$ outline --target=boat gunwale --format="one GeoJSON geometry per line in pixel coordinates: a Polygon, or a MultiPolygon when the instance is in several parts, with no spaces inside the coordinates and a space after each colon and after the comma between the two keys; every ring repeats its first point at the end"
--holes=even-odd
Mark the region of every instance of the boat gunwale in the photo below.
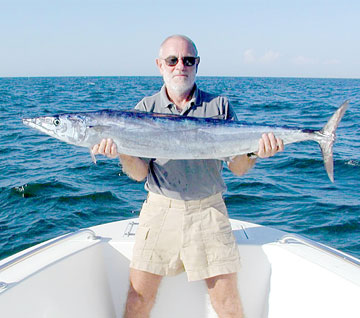
{"type": "Polygon", "coordinates": [[[36,245],[28,251],[21,254],[0,265],[0,272],[1,272],[27,259],[48,249],[55,246],[82,235],[86,234],[86,240],[94,240],[98,239],[94,231],[86,228],[57,237],[40,245],[36,245]]]}
{"type": "Polygon", "coordinates": [[[312,248],[316,249],[316,250],[338,258],[343,261],[345,261],[355,266],[360,267],[360,260],[359,260],[352,256],[348,254],[338,250],[326,245],[320,243],[306,238],[304,237],[293,234],[285,234],[279,241],[278,239],[278,243],[283,244],[299,243],[312,248]],[[290,241],[292,240],[293,242],[290,241]]]}

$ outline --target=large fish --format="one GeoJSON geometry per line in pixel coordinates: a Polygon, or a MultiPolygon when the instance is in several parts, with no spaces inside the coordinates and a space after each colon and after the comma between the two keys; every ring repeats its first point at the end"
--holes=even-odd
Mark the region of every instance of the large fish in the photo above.
{"type": "MultiPolygon", "coordinates": [[[[23,119],[23,123],[53,137],[74,145],[91,148],[105,138],[112,138],[116,144],[119,153],[146,158],[184,159],[219,159],[230,158],[237,155],[258,151],[258,142],[263,133],[273,132],[276,136],[282,139],[285,144],[309,140],[317,141],[321,148],[325,166],[329,178],[333,183],[333,144],[335,140],[335,131],[348,106],[347,100],[338,109],[321,130],[298,129],[275,126],[264,126],[240,122],[209,118],[199,118],[134,111],[124,111],[104,110],[91,112],[63,114],[51,116],[23,119]]],[[[92,155],[94,162],[96,158],[92,155]]]]}

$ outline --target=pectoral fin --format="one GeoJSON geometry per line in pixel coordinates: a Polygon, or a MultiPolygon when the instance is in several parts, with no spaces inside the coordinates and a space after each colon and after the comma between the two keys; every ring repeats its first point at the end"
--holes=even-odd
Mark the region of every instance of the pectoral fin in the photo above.
{"type": "Polygon", "coordinates": [[[93,163],[96,164],[97,162],[96,158],[94,154],[95,153],[93,153],[91,148],[89,148],[90,153],[93,163]]]}

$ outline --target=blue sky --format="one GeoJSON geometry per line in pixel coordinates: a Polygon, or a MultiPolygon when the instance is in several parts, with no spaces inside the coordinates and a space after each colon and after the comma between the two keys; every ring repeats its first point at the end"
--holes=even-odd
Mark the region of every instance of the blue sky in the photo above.
{"type": "Polygon", "coordinates": [[[172,34],[186,34],[197,44],[201,60],[199,75],[206,76],[267,76],[360,78],[360,1],[332,0],[279,0],[195,1],[117,0],[0,0],[0,77],[15,76],[95,76],[159,75],[154,61],[158,53],[158,47],[164,38],[172,34]]]}

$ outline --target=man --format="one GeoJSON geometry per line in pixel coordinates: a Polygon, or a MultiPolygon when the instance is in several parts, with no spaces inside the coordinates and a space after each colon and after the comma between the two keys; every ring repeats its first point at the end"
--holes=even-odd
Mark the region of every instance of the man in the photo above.
{"type": "MultiPolygon", "coordinates": [[[[239,268],[239,258],[238,251],[222,197],[225,187],[221,174],[223,162],[219,160],[174,160],[154,159],[150,160],[133,157],[117,153],[116,145],[110,140],[104,140],[93,148],[94,155],[100,153],[112,158],[120,157],[125,172],[132,178],[139,181],[146,179],[146,189],[150,192],[141,210],[139,224],[130,272],[130,286],[125,313],[125,318],[142,317],[149,317],[162,277],[168,275],[174,275],[186,270],[189,280],[205,280],[213,307],[220,318],[235,317],[243,317],[242,307],[237,287],[237,272],[239,268]]],[[[179,35],[169,36],[162,44],[156,62],[165,84],[159,93],[145,98],[137,105],[136,109],[152,112],[180,114],[185,116],[214,117],[229,120],[237,118],[226,98],[209,94],[198,89],[195,83],[195,78],[200,60],[195,44],[189,38],[179,35]]],[[[236,175],[241,176],[254,166],[257,157],[263,158],[272,156],[284,148],[283,142],[272,134],[264,134],[259,141],[259,149],[256,155],[240,155],[233,158],[228,162],[229,169],[236,175]]]]}

